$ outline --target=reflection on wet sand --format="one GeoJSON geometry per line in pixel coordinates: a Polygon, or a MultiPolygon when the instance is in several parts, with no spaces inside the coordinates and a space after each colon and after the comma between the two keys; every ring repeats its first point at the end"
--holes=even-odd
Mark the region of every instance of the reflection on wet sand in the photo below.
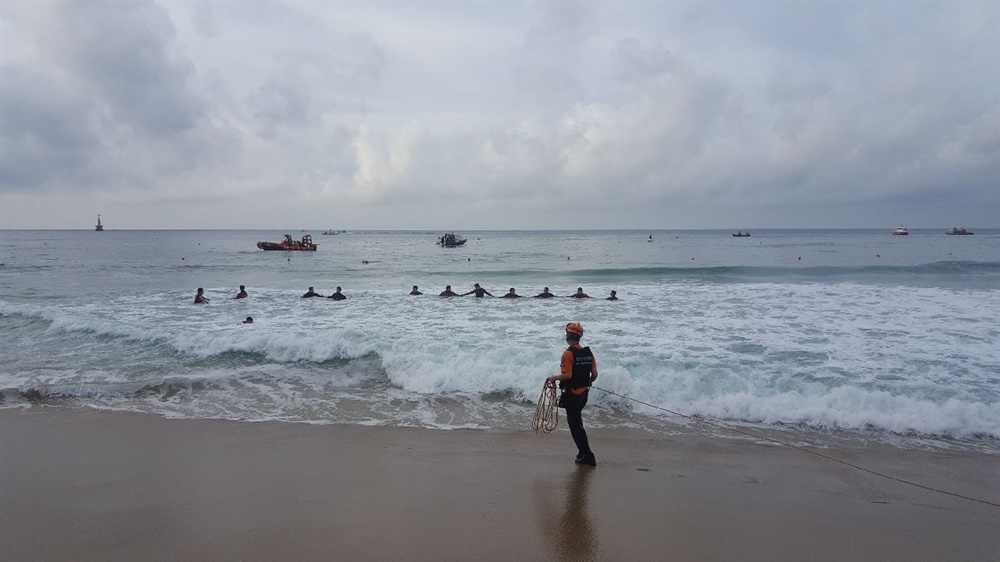
{"type": "Polygon", "coordinates": [[[558,505],[558,500],[552,493],[536,496],[541,502],[537,507],[543,536],[553,559],[561,562],[594,560],[599,558],[600,549],[596,532],[591,522],[588,503],[590,480],[595,471],[592,467],[579,466],[569,476],[563,489],[563,510],[557,515],[553,506],[558,505]]]}

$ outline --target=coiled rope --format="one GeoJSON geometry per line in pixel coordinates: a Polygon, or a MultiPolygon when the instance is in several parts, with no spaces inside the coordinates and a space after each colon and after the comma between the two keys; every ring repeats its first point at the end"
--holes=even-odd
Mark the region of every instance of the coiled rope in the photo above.
{"type": "Polygon", "coordinates": [[[553,431],[558,426],[558,411],[555,385],[546,383],[543,388],[537,404],[536,411],[532,421],[532,427],[536,433],[540,431],[546,433],[553,431]]]}
{"type": "MultiPolygon", "coordinates": [[[[796,445],[776,439],[731,427],[696,416],[687,415],[641,401],[600,387],[592,386],[594,389],[659,410],[703,424],[750,437],[784,446],[837,463],[847,466],[866,473],[925,490],[942,494],[995,507],[1000,508],[1000,503],[993,502],[948,491],[924,485],[889,475],[870,469],[796,445]]],[[[552,391],[554,396],[554,387],[552,391]]],[[[538,415],[536,411],[536,419],[538,415]]]]}

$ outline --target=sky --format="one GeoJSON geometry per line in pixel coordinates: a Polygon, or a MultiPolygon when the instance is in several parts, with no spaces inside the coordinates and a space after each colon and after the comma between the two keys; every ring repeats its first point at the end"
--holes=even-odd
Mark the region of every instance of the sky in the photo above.
{"type": "Polygon", "coordinates": [[[4,0],[0,5],[0,229],[92,228],[99,213],[108,229],[306,229],[385,230],[797,228],[1000,227],[1000,2],[655,2],[425,2],[137,1],[97,2],[4,0]]]}

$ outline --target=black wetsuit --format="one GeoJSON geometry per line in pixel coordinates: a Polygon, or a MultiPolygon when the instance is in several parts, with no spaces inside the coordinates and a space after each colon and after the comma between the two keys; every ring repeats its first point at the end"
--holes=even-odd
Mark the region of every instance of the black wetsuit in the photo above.
{"type": "Polygon", "coordinates": [[[560,398],[560,404],[566,411],[567,422],[573,439],[578,449],[577,460],[587,456],[593,457],[586,432],[583,425],[582,412],[587,403],[589,391],[591,373],[594,357],[589,347],[576,348],[570,345],[569,350],[573,354],[572,377],[567,381],[563,381],[559,384],[563,391],[560,398]],[[571,391],[583,388],[589,389],[577,394],[571,391]]]}

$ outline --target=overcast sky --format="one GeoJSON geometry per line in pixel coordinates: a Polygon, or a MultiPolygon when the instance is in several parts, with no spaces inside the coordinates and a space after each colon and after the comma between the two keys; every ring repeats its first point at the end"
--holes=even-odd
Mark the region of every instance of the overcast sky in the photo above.
{"type": "Polygon", "coordinates": [[[1000,227],[1000,2],[981,2],[285,2],[5,2],[0,13],[0,228],[91,228],[99,212],[109,228],[431,229],[733,228],[1000,227]]]}

